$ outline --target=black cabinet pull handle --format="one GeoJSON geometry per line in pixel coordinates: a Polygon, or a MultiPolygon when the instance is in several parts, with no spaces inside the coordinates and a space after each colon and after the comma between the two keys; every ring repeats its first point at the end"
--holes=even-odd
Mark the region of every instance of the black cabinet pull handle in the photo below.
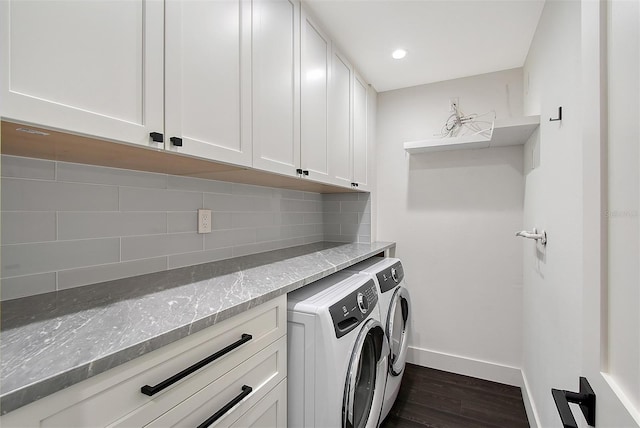
{"type": "Polygon", "coordinates": [[[175,146],[181,146],[183,145],[182,140],[182,138],[178,137],[171,137],[170,139],[171,143],[175,146]]]}
{"type": "Polygon", "coordinates": [[[248,334],[242,334],[241,339],[231,344],[176,374],[154,386],[146,385],[141,388],[141,392],[146,395],[152,396],[189,375],[200,369],[252,339],[252,335],[248,334]]]}
{"type": "Polygon", "coordinates": [[[309,172],[308,170],[304,170],[303,173],[304,176],[309,176],[309,172]]]}
{"type": "Polygon", "coordinates": [[[298,175],[302,175],[303,174],[303,170],[299,168],[297,170],[296,168],[296,172],[298,175]]]}
{"type": "Polygon", "coordinates": [[[564,390],[552,389],[552,395],[561,419],[564,428],[578,428],[577,424],[568,404],[571,403],[579,404],[586,421],[591,426],[595,427],[596,395],[585,377],[580,377],[580,393],[564,390]]]}
{"type": "Polygon", "coordinates": [[[198,426],[197,428],[207,428],[224,415],[232,408],[236,405],[252,392],[252,387],[243,384],[242,388],[242,392],[210,417],[198,426]]]}
{"type": "Polygon", "coordinates": [[[162,133],[156,132],[150,132],[150,134],[149,134],[153,142],[164,142],[164,137],[162,133]]]}

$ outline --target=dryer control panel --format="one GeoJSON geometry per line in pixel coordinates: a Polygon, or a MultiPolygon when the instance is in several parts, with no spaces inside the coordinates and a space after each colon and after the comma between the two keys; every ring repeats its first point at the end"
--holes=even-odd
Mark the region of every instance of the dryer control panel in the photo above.
{"type": "Polygon", "coordinates": [[[331,306],[329,309],[334,325],[335,332],[337,338],[344,336],[355,328],[370,315],[371,311],[375,308],[378,301],[378,294],[373,280],[369,280],[355,291],[331,306]]]}
{"type": "Polygon", "coordinates": [[[385,269],[381,271],[376,274],[380,287],[382,293],[386,292],[393,289],[401,282],[404,277],[404,271],[400,260],[392,266],[385,269]]]}

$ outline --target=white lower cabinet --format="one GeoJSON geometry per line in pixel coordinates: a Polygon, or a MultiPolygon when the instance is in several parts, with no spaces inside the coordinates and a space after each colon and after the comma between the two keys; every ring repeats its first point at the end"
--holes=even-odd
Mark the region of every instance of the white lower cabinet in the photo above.
{"type": "MultiPolygon", "coordinates": [[[[286,296],[281,296],[220,323],[32,403],[0,417],[0,426],[5,427],[121,427],[198,426],[222,409],[215,426],[229,426],[254,406],[272,394],[277,394],[275,387],[286,379],[286,296]],[[153,393],[165,380],[206,359],[214,359],[183,378],[153,393]],[[237,400],[245,385],[252,389],[237,400]],[[142,389],[153,395],[145,395],[142,389]]],[[[281,398],[273,396],[276,401],[281,402],[281,398]]]]}

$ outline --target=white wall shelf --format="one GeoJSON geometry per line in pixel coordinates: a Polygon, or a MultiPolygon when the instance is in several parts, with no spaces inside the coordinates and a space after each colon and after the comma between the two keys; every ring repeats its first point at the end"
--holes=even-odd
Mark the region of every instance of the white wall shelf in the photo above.
{"type": "Polygon", "coordinates": [[[404,143],[404,149],[411,154],[464,149],[471,149],[506,146],[519,145],[523,145],[539,125],[540,121],[540,115],[515,118],[496,120],[492,137],[491,139],[478,135],[447,138],[436,138],[424,140],[407,142],[404,143]]]}

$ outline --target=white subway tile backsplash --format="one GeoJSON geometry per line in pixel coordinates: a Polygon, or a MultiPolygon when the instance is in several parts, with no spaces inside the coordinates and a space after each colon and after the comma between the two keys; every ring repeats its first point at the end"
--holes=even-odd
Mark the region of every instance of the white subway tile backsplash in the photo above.
{"type": "Polygon", "coordinates": [[[338,223],[334,224],[324,223],[323,226],[323,233],[326,235],[339,235],[340,233],[340,226],[342,226],[338,223]]]}
{"type": "Polygon", "coordinates": [[[356,242],[358,237],[354,236],[338,235],[340,234],[336,235],[326,235],[325,234],[324,239],[329,242],[356,242]]]}
{"type": "Polygon", "coordinates": [[[167,214],[163,212],[59,212],[58,217],[58,239],[62,240],[109,237],[159,234],[167,232],[167,214]]]}
{"type": "Polygon", "coordinates": [[[202,179],[7,156],[2,155],[2,272],[2,299],[14,298],[227,258],[325,240],[351,242],[371,240],[371,221],[369,195],[353,193],[324,195],[315,193],[215,181],[202,179]],[[196,234],[198,208],[212,209],[212,234],[196,234]]]}
{"type": "Polygon", "coordinates": [[[19,298],[56,291],[56,272],[49,272],[46,273],[9,278],[3,278],[0,282],[0,299],[4,301],[19,298]]]}
{"type": "Polygon", "coordinates": [[[339,203],[341,207],[341,212],[348,213],[346,212],[353,213],[360,213],[365,212],[367,207],[368,203],[367,201],[343,201],[339,203]]]}
{"type": "Polygon", "coordinates": [[[340,204],[342,204],[338,201],[324,201],[323,204],[323,212],[328,213],[336,213],[340,212],[340,204]]]}
{"type": "Polygon", "coordinates": [[[20,157],[12,156],[2,155],[1,170],[2,177],[9,177],[33,179],[48,180],[54,180],[56,172],[56,163],[53,161],[20,157]]]}
{"type": "Polygon", "coordinates": [[[146,189],[127,187],[122,187],[120,190],[120,211],[195,211],[202,207],[202,194],[197,192],[179,191],[171,190],[146,189]]]}
{"type": "Polygon", "coordinates": [[[282,239],[282,228],[279,226],[274,226],[270,227],[265,227],[256,229],[256,241],[259,242],[272,241],[276,241],[282,239]]]}
{"type": "Polygon", "coordinates": [[[367,212],[363,213],[359,213],[358,216],[358,222],[361,224],[365,224],[370,225],[371,223],[371,214],[370,212],[367,212]]]}
{"type": "Polygon", "coordinates": [[[235,230],[227,230],[213,231],[209,234],[205,234],[205,250],[237,246],[256,242],[256,229],[237,229],[235,230]]]}
{"type": "Polygon", "coordinates": [[[360,228],[360,224],[341,224],[340,227],[340,234],[343,235],[357,235],[360,228]]]}
{"type": "Polygon", "coordinates": [[[323,221],[323,213],[307,213],[303,214],[303,223],[306,224],[315,224],[322,223],[323,221]]]}
{"type": "Polygon", "coordinates": [[[296,200],[282,199],[280,202],[280,207],[281,211],[290,212],[302,212],[304,213],[321,212],[322,203],[320,201],[304,200],[296,200]]]}
{"type": "Polygon", "coordinates": [[[167,212],[167,233],[173,233],[197,232],[197,227],[198,219],[197,211],[189,211],[185,212],[167,212]]]}
{"type": "Polygon", "coordinates": [[[109,186],[89,184],[72,183],[4,178],[2,182],[2,210],[7,211],[118,211],[118,188],[114,186],[109,186]]]}
{"type": "Polygon", "coordinates": [[[168,256],[169,263],[168,268],[171,269],[205,263],[220,260],[227,259],[232,257],[232,249],[231,247],[225,248],[186,253],[168,256]]]}
{"type": "Polygon", "coordinates": [[[176,176],[168,175],[168,189],[195,191],[209,193],[217,193],[230,194],[232,191],[232,183],[226,182],[194,178],[190,177],[176,176]]]}
{"type": "Polygon", "coordinates": [[[237,257],[268,251],[280,248],[277,242],[270,241],[272,242],[266,242],[243,245],[233,247],[232,251],[233,257],[237,257]]]}
{"type": "Polygon", "coordinates": [[[231,214],[232,220],[232,228],[264,227],[274,225],[274,214],[269,212],[259,212],[255,213],[245,212],[231,214]]]}
{"type": "Polygon", "coordinates": [[[286,189],[274,189],[274,196],[284,199],[305,199],[305,192],[301,191],[292,190],[286,189]]]}
{"type": "Polygon", "coordinates": [[[168,265],[166,256],[140,260],[128,262],[117,263],[67,270],[58,271],[58,288],[59,290],[97,283],[166,270],[168,265]]]}
{"type": "Polygon", "coordinates": [[[360,243],[371,243],[371,236],[369,235],[358,235],[358,239],[357,242],[360,243]]]}
{"type": "Polygon", "coordinates": [[[199,251],[203,250],[203,236],[196,233],[177,233],[175,234],[152,235],[146,236],[126,237],[122,238],[121,251],[121,257],[122,261],[150,258],[159,256],[199,251]]]}
{"type": "Polygon", "coordinates": [[[324,194],[323,196],[323,200],[326,201],[358,201],[359,197],[359,193],[333,193],[329,194],[324,194]]]}
{"type": "Polygon", "coordinates": [[[247,196],[222,194],[210,194],[204,193],[204,208],[210,209],[215,212],[249,212],[256,211],[256,197],[247,196]]]}
{"type": "Polygon", "coordinates": [[[163,174],[144,172],[130,170],[62,162],[57,163],[57,181],[75,182],[99,184],[106,184],[147,188],[156,188],[167,189],[167,176],[163,174]]]}
{"type": "Polygon", "coordinates": [[[309,192],[304,192],[304,199],[307,200],[322,201],[322,194],[309,192]]]}
{"type": "Polygon", "coordinates": [[[358,214],[354,212],[352,213],[323,213],[323,220],[325,224],[358,224],[358,214]]]}
{"type": "Polygon", "coordinates": [[[231,184],[232,189],[232,193],[236,195],[255,196],[266,198],[270,198],[273,197],[273,189],[268,187],[259,186],[243,184],[235,183],[231,184]]]}
{"type": "Polygon", "coordinates": [[[7,245],[2,245],[2,278],[62,270],[79,267],[118,262],[120,258],[120,242],[119,238],[98,239],[69,241],[61,241],[7,245]]]}
{"type": "Polygon", "coordinates": [[[49,211],[33,212],[35,211],[18,211],[14,212],[8,211],[4,211],[1,217],[1,228],[2,236],[1,241],[3,245],[10,244],[52,241],[56,240],[56,213],[49,211]]]}
{"type": "Polygon", "coordinates": [[[212,230],[216,230],[231,229],[232,227],[232,213],[224,212],[212,212],[212,230]]]}
{"type": "Polygon", "coordinates": [[[274,214],[274,224],[279,225],[285,225],[304,224],[304,213],[279,212],[274,214]]]}

